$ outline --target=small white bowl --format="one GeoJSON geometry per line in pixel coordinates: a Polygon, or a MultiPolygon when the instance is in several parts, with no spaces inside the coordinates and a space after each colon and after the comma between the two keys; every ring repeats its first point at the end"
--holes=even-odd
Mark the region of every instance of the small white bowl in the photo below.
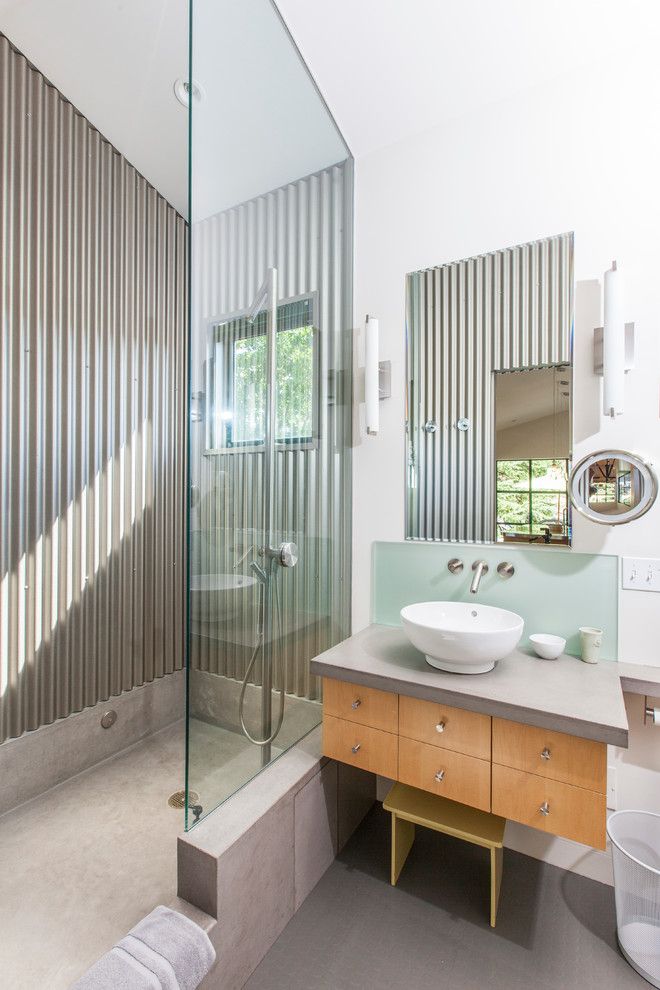
{"type": "Polygon", "coordinates": [[[559,636],[547,634],[534,634],[529,637],[531,643],[536,653],[540,658],[548,660],[554,660],[562,654],[566,645],[566,640],[559,636]]]}

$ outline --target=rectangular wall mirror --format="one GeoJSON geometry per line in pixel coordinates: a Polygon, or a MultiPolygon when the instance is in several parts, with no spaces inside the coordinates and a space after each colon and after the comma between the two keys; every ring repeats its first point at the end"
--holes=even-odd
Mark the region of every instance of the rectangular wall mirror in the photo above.
{"type": "Polygon", "coordinates": [[[571,525],[568,491],[572,443],[573,234],[567,233],[407,275],[406,286],[407,336],[407,404],[406,539],[460,542],[502,542],[570,546],[571,525]]]}
{"type": "Polygon", "coordinates": [[[496,540],[503,542],[539,542],[568,545],[569,541],[568,481],[571,446],[570,400],[572,371],[569,365],[495,374],[496,540]]]}

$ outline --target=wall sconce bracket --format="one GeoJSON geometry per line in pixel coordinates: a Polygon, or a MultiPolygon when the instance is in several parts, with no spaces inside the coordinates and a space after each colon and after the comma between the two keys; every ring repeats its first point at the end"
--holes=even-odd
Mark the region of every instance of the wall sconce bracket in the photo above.
{"type": "MultiPolygon", "coordinates": [[[[625,360],[624,371],[627,372],[634,369],[634,348],[635,326],[634,322],[625,323],[625,360]]],[[[603,376],[603,327],[598,327],[594,329],[594,362],[593,369],[595,375],[603,376]]]]}
{"type": "Polygon", "coordinates": [[[378,370],[378,384],[379,400],[387,399],[391,397],[391,360],[379,361],[378,370]]]}

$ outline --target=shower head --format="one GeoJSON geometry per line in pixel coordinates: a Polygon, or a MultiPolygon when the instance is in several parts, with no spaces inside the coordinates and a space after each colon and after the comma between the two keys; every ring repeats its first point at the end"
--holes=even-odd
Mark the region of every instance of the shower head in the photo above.
{"type": "Polygon", "coordinates": [[[259,313],[263,310],[265,306],[271,307],[274,313],[277,305],[277,270],[274,268],[269,268],[267,272],[266,277],[257,292],[254,301],[246,314],[246,318],[249,323],[253,323],[259,313]]]}
{"type": "Polygon", "coordinates": [[[253,323],[259,313],[267,302],[268,296],[267,285],[264,283],[255,298],[250,309],[246,315],[246,318],[249,323],[253,323]]]}

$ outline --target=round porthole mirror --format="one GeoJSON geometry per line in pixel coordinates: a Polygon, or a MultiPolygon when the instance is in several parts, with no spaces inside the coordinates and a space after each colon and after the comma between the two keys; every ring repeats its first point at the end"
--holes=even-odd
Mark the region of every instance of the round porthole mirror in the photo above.
{"type": "Polygon", "coordinates": [[[651,467],[640,458],[628,452],[616,450],[602,450],[589,455],[576,464],[570,475],[570,495],[572,503],[579,512],[592,521],[606,525],[619,525],[641,517],[653,504],[657,496],[658,484],[655,474],[651,467]]]}

